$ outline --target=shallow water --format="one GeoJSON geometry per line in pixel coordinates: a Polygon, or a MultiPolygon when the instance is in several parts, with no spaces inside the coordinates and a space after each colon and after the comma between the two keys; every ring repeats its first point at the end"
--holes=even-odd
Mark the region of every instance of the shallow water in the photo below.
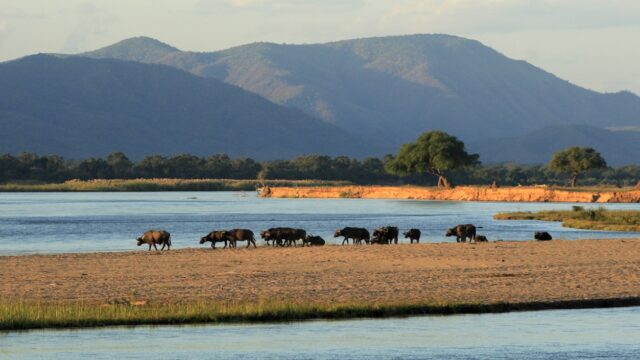
{"type": "MultiPolygon", "coordinates": [[[[478,231],[490,239],[527,240],[532,238],[533,232],[543,230],[551,232],[555,239],[631,237],[638,235],[633,233],[605,232],[562,228],[559,223],[528,221],[496,221],[491,218],[496,212],[553,209],[570,209],[573,204],[559,203],[509,203],[352,199],[260,199],[252,192],[165,192],[109,193],[0,193],[0,255],[28,253],[80,252],[97,251],[117,251],[137,249],[134,239],[149,228],[163,228],[169,230],[175,248],[199,247],[198,239],[213,229],[248,228],[256,232],[274,226],[302,227],[311,233],[322,236],[331,243],[335,241],[332,235],[336,228],[347,226],[373,228],[386,225],[397,225],[400,229],[419,228],[423,234],[423,242],[450,242],[456,239],[443,237],[447,228],[462,223],[471,223],[484,227],[478,231]]],[[[608,209],[640,209],[640,204],[604,204],[608,209]]]]}
{"type": "Polygon", "coordinates": [[[473,315],[435,316],[376,320],[314,321],[283,324],[183,326],[116,328],[81,330],[54,330],[6,333],[0,333],[0,358],[43,359],[55,358],[72,359],[202,359],[206,358],[229,359],[426,359],[635,359],[640,355],[640,307],[629,308],[569,310],[473,315]]]}

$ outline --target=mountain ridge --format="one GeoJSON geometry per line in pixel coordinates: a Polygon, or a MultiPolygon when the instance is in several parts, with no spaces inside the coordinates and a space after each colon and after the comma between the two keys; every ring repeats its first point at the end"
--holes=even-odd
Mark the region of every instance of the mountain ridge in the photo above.
{"type": "Polygon", "coordinates": [[[166,155],[185,153],[204,155],[223,152],[235,156],[249,156],[258,159],[288,158],[302,153],[323,152],[334,155],[349,153],[363,155],[354,144],[354,138],[340,129],[304,114],[299,110],[276,105],[257,95],[213,79],[205,79],[171,67],[108,59],[92,59],[80,57],[61,58],[47,55],[35,55],[0,65],[0,152],[32,151],[42,153],[52,153],[70,157],[103,156],[114,151],[123,151],[135,158],[154,153],[166,155]]]}
{"type": "MultiPolygon", "coordinates": [[[[488,130],[493,137],[505,137],[522,135],[546,126],[577,124],[602,127],[630,126],[640,124],[640,98],[632,93],[600,93],[577,86],[525,61],[511,59],[478,41],[444,34],[416,34],[411,35],[354,39],[315,44],[294,45],[259,42],[207,53],[177,52],[153,61],[177,67],[203,77],[212,77],[256,93],[276,103],[301,109],[309,114],[371,139],[389,136],[387,152],[395,151],[399,145],[413,139],[416,132],[432,129],[442,129],[468,140],[488,130]]],[[[88,52],[83,56],[110,56],[88,52]]]]}

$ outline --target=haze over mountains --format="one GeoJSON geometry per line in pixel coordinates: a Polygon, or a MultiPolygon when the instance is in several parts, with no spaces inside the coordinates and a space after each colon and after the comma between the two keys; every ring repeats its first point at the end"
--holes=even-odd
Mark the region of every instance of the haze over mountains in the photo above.
{"type": "MultiPolygon", "coordinates": [[[[272,108],[295,117],[286,136],[270,143],[276,148],[289,146],[289,150],[278,152],[263,148],[261,142],[278,134],[277,121],[257,110],[234,126],[216,120],[218,115],[207,116],[204,107],[200,111],[200,120],[189,122],[193,99],[201,90],[182,88],[183,95],[173,102],[173,114],[181,112],[182,131],[186,140],[190,134],[220,138],[220,134],[236,135],[256,146],[243,149],[242,154],[262,158],[278,157],[293,153],[315,153],[376,156],[396,152],[400,144],[413,140],[419,133],[434,129],[445,130],[465,140],[471,150],[480,153],[482,161],[547,162],[548,153],[572,145],[590,145],[598,148],[612,165],[636,162],[640,151],[637,134],[632,132],[611,132],[603,129],[640,126],[640,97],[628,92],[602,94],[573,85],[525,62],[510,59],[476,41],[445,35],[412,35],[352,40],[310,45],[250,44],[222,51],[206,53],[186,52],[150,38],[132,38],[92,52],[80,54],[95,60],[85,60],[85,67],[97,66],[107,59],[165,65],[187,71],[191,81],[221,81],[259,95],[276,104],[272,108]],[[205,119],[218,123],[218,128],[204,127],[205,119]],[[301,109],[307,116],[295,112],[282,106],[301,109]],[[311,131],[305,124],[320,129],[311,131]],[[290,146],[290,141],[300,145],[290,146]]],[[[181,142],[165,146],[167,152],[218,152],[217,147],[196,146],[181,142]]],[[[145,108],[112,107],[111,112],[121,114],[123,130],[127,119],[141,119],[145,108]]],[[[109,126],[104,116],[92,117],[88,109],[84,121],[109,126]]],[[[246,92],[227,86],[235,91],[235,104],[242,109],[246,92]]],[[[178,129],[157,124],[158,134],[170,134],[178,129]]],[[[113,138],[114,145],[123,144],[118,150],[126,150],[123,139],[113,138]]],[[[142,92],[129,95],[130,102],[144,97],[142,92]]],[[[228,153],[239,151],[232,142],[227,142],[228,153]]],[[[226,101],[218,98],[213,108],[225,107],[226,101]]],[[[164,84],[155,93],[172,89],[172,84],[164,84]]],[[[169,79],[149,80],[155,85],[169,79]]],[[[167,104],[162,112],[171,112],[167,104]]],[[[73,59],[58,59],[64,63],[73,59]]],[[[132,63],[121,63],[124,68],[132,63]]]]}

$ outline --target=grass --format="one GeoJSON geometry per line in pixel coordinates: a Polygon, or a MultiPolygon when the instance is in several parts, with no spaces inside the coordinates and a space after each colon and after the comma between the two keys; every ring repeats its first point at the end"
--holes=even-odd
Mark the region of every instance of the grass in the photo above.
{"type": "Polygon", "coordinates": [[[562,226],[571,228],[613,231],[640,232],[640,211],[636,210],[608,210],[603,208],[591,209],[586,209],[580,206],[574,206],[572,210],[552,210],[536,212],[524,212],[502,213],[496,214],[494,218],[500,220],[534,220],[562,222],[562,226]]]}
{"type": "Polygon", "coordinates": [[[274,186],[302,187],[311,186],[346,186],[352,183],[341,181],[299,180],[245,180],[223,179],[116,179],[110,180],[98,179],[96,180],[71,180],[61,183],[34,184],[30,183],[14,183],[0,184],[0,192],[108,192],[131,191],[254,191],[263,185],[274,186]]]}
{"type": "Polygon", "coordinates": [[[128,304],[102,305],[55,303],[0,302],[0,331],[8,331],[51,328],[71,328],[113,326],[219,323],[262,322],[276,322],[315,319],[375,318],[416,315],[442,315],[470,313],[490,313],[514,311],[607,307],[636,306],[640,305],[640,296],[631,298],[601,299],[588,299],[544,302],[477,304],[440,304],[436,303],[410,304],[303,304],[281,301],[260,301],[256,303],[209,303],[202,301],[183,304],[161,304],[136,306],[128,304]]]}

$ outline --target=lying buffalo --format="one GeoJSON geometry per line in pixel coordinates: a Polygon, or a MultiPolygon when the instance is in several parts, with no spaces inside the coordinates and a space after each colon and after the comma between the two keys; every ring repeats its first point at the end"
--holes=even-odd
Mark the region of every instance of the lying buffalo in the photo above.
{"type": "Polygon", "coordinates": [[[164,230],[148,230],[141,236],[137,238],[137,246],[141,246],[143,244],[149,244],[149,252],[153,246],[155,250],[158,250],[156,244],[161,244],[162,246],[161,250],[164,250],[166,245],[168,250],[170,250],[171,244],[170,233],[164,230]]]}
{"type": "Polygon", "coordinates": [[[323,246],[325,245],[325,241],[322,237],[318,236],[307,235],[303,243],[303,245],[304,247],[304,244],[308,244],[310,246],[323,246]]]}
{"type": "Polygon", "coordinates": [[[421,235],[421,231],[418,229],[413,228],[408,231],[403,233],[405,239],[410,239],[411,244],[413,244],[413,242],[415,239],[416,243],[419,243],[421,235]]]}
{"type": "Polygon", "coordinates": [[[247,241],[247,248],[249,248],[252,243],[255,249],[256,245],[253,231],[246,229],[232,229],[224,232],[224,236],[226,240],[230,242],[230,246],[235,248],[238,241],[247,241]]]}
{"type": "Polygon", "coordinates": [[[299,229],[283,227],[276,228],[271,228],[267,230],[261,232],[261,237],[267,241],[273,241],[273,246],[287,246],[296,245],[296,241],[302,240],[304,246],[304,241],[307,235],[305,229],[299,229]]]}
{"type": "Polygon", "coordinates": [[[375,243],[382,244],[384,243],[391,244],[393,241],[396,245],[398,242],[398,237],[399,231],[397,227],[391,226],[386,226],[374,230],[373,235],[372,243],[374,243],[373,239],[375,239],[375,243]]]}
{"type": "Polygon", "coordinates": [[[344,237],[342,244],[348,243],[348,239],[353,239],[353,244],[360,244],[364,240],[368,244],[370,240],[370,235],[367,229],[362,228],[348,227],[344,227],[346,228],[336,230],[335,235],[334,233],[334,238],[340,237],[344,237]]]}
{"type": "Polygon", "coordinates": [[[539,241],[547,241],[552,240],[552,236],[547,232],[535,232],[534,236],[534,240],[535,239],[539,241]]]}
{"type": "Polygon", "coordinates": [[[466,238],[469,238],[470,241],[475,241],[476,233],[476,227],[471,224],[466,224],[462,225],[457,225],[456,227],[448,229],[446,233],[446,237],[452,236],[456,236],[456,242],[466,242],[466,238]]]}
{"type": "Polygon", "coordinates": [[[486,236],[482,235],[477,235],[475,241],[478,242],[488,242],[488,240],[486,236]]]}

